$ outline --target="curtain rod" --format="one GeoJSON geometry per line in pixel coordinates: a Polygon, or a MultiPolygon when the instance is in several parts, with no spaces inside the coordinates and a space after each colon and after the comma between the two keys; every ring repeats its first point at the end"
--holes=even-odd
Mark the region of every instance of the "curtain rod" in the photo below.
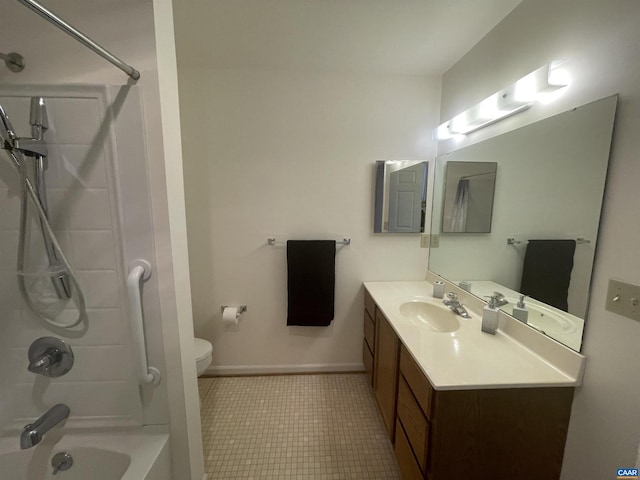
{"type": "Polygon", "coordinates": [[[138,70],[125,63],[78,30],[60,18],[52,12],[33,0],[17,0],[22,4],[36,13],[93,51],[126,73],[135,80],[140,79],[140,74],[138,70]]]}

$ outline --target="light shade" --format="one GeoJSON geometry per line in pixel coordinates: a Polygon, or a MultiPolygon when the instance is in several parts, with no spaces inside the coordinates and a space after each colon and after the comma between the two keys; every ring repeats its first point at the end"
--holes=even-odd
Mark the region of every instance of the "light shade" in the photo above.
{"type": "Polygon", "coordinates": [[[537,101],[547,102],[556,96],[552,94],[567,86],[569,82],[568,73],[561,67],[566,61],[555,61],[538,69],[523,77],[513,84],[488,97],[479,103],[436,128],[433,135],[434,139],[440,141],[459,135],[465,135],[529,108],[537,101]]]}

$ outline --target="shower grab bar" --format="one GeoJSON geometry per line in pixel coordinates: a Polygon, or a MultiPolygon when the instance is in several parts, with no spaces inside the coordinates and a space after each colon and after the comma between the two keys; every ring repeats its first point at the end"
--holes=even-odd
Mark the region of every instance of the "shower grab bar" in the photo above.
{"type": "Polygon", "coordinates": [[[124,62],[105,49],[90,38],[60,18],[54,13],[33,0],[19,0],[17,1],[30,9],[90,49],[126,73],[135,80],[139,80],[140,76],[139,71],[124,62]]]}
{"type": "Polygon", "coordinates": [[[138,379],[141,384],[149,384],[158,385],[161,379],[161,374],[159,370],[148,365],[145,337],[144,322],[141,294],[142,282],[148,279],[151,275],[151,266],[147,261],[139,259],[133,262],[127,279],[127,288],[129,296],[129,315],[132,323],[132,327],[138,363],[138,379]]]}

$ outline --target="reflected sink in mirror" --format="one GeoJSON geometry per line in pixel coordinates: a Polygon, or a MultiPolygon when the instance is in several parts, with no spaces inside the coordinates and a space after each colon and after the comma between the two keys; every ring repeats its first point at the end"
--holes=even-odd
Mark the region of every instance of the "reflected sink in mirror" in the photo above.
{"type": "MultiPolygon", "coordinates": [[[[541,331],[551,336],[558,335],[568,335],[576,332],[577,327],[573,321],[555,312],[550,309],[540,305],[533,305],[528,302],[527,307],[528,312],[527,324],[532,326],[541,331]]],[[[511,298],[507,298],[509,304],[501,308],[508,313],[513,315],[513,308],[517,303],[519,299],[511,298]]]]}
{"type": "Polygon", "coordinates": [[[446,307],[438,303],[417,299],[401,303],[399,308],[400,314],[417,326],[426,326],[435,332],[446,333],[457,331],[460,327],[460,323],[456,314],[446,307]]]}

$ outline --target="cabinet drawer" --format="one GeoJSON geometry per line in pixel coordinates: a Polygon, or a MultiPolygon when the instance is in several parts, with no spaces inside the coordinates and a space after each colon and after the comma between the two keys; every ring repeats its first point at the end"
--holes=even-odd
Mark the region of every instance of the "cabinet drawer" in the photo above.
{"type": "Polygon", "coordinates": [[[367,290],[365,288],[364,295],[364,300],[365,308],[369,313],[372,318],[374,318],[375,310],[375,304],[371,296],[367,290]]]}
{"type": "Polygon", "coordinates": [[[374,352],[375,344],[375,326],[373,320],[369,314],[369,312],[365,310],[364,315],[364,337],[372,353],[374,352]]]}
{"type": "Polygon", "coordinates": [[[403,377],[401,376],[399,380],[397,411],[398,418],[403,426],[407,438],[411,446],[417,460],[422,470],[425,470],[427,456],[428,440],[428,423],[426,418],[403,377]]]}
{"type": "Polygon", "coordinates": [[[431,413],[431,403],[433,392],[432,386],[403,344],[401,348],[400,359],[400,370],[417,401],[427,418],[430,419],[431,413]]]}
{"type": "Polygon", "coordinates": [[[402,424],[398,421],[396,425],[396,440],[394,448],[396,457],[402,476],[402,480],[422,480],[424,477],[417,463],[413,454],[407,438],[403,430],[402,424]]]}
{"type": "Polygon", "coordinates": [[[363,339],[363,360],[365,368],[365,371],[368,377],[370,386],[373,386],[373,372],[374,358],[372,353],[369,348],[366,341],[363,339]]]}

